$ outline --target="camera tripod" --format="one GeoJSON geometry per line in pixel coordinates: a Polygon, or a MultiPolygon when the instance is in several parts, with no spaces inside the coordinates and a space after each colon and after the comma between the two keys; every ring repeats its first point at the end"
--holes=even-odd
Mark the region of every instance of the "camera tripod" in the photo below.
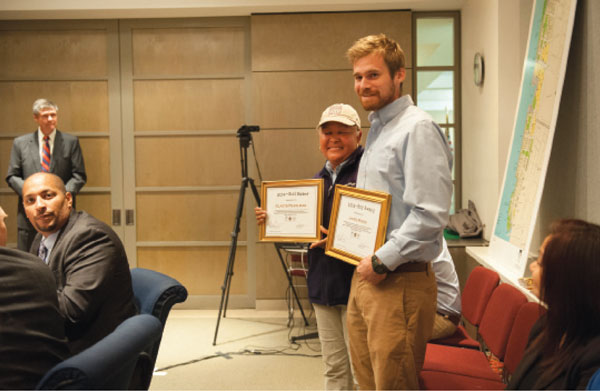
{"type": "MultiPolygon", "coordinates": [[[[213,343],[215,346],[217,338],[221,317],[226,317],[226,313],[230,291],[236,251],[241,219],[244,205],[245,193],[248,186],[250,186],[257,205],[260,205],[260,197],[253,179],[249,177],[248,172],[247,150],[252,141],[252,137],[250,132],[257,132],[261,129],[257,126],[244,125],[237,130],[237,138],[239,139],[241,168],[241,175],[242,177],[233,230],[231,233],[231,242],[227,266],[223,284],[221,287],[222,293],[220,303],[219,311],[213,343]]],[[[301,311],[305,325],[309,325],[305,315],[292,282],[292,278],[287,271],[285,262],[277,250],[279,257],[290,287],[297,303],[301,311]]]]}

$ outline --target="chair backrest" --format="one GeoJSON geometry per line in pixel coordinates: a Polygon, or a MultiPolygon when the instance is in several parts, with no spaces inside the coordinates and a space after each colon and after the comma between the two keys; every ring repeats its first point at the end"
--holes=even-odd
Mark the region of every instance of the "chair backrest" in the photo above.
{"type": "Polygon", "coordinates": [[[90,347],[58,364],[48,371],[38,384],[36,389],[129,389],[134,372],[142,370],[148,372],[151,376],[153,367],[149,365],[149,357],[144,350],[161,336],[162,325],[155,317],[148,315],[137,315],[125,320],[111,333],[90,347]]]}
{"type": "Polygon", "coordinates": [[[184,302],[187,298],[188,293],[185,287],[176,280],[171,277],[156,271],[142,268],[133,268],[131,272],[133,290],[136,304],[140,313],[153,315],[159,319],[164,326],[169,313],[173,305],[180,302],[184,302]]]}
{"type": "Polygon", "coordinates": [[[545,313],[545,308],[534,302],[526,302],[519,310],[517,314],[509,337],[504,360],[505,376],[514,373],[522,357],[525,350],[531,329],[540,316],[545,313]]]}
{"type": "Polygon", "coordinates": [[[517,314],[521,306],[527,302],[525,295],[512,285],[504,283],[499,285],[494,291],[487,305],[479,327],[479,333],[486,345],[493,354],[501,360],[503,360],[505,354],[509,336],[517,314]]]}
{"type": "Polygon", "coordinates": [[[494,290],[498,286],[500,279],[498,273],[482,266],[477,266],[471,272],[466,282],[463,290],[461,299],[462,311],[462,315],[471,325],[479,326],[486,307],[494,290]]]}
{"type": "MultiPolygon", "coordinates": [[[[142,268],[133,268],[131,271],[132,284],[136,305],[140,313],[152,315],[159,319],[164,329],[168,315],[174,304],[183,302],[187,299],[188,293],[186,288],[176,280],[171,277],[156,271],[142,268]]],[[[159,339],[151,346],[147,350],[150,357],[152,367],[154,367],[160,346],[161,338],[157,338],[159,339]]],[[[147,380],[150,385],[151,376],[147,380]]]]}

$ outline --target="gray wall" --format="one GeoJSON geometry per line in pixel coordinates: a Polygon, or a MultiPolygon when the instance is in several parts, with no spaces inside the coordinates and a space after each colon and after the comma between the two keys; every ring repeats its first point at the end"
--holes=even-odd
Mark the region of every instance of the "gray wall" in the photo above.
{"type": "Polygon", "coordinates": [[[579,0],[577,8],[572,40],[561,103],[547,177],[538,218],[537,239],[532,244],[532,249],[536,248],[547,231],[548,226],[555,218],[576,217],[600,224],[600,136],[598,132],[600,99],[600,78],[597,73],[600,56],[600,27],[597,22],[600,17],[600,3],[596,0],[579,0]]]}

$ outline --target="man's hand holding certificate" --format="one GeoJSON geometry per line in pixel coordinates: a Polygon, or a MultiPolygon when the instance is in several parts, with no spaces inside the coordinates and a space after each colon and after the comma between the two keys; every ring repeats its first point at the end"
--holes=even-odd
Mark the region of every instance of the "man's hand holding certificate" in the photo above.
{"type": "Polygon", "coordinates": [[[326,254],[356,265],[363,258],[369,256],[383,244],[385,237],[391,196],[387,193],[370,191],[340,185],[336,187],[326,249],[326,254]]]}

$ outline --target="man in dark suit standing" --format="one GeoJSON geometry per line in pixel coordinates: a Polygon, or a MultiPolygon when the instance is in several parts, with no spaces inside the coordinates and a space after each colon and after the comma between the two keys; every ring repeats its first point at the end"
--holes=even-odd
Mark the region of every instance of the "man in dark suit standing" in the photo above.
{"type": "Polygon", "coordinates": [[[29,251],[36,231],[26,217],[22,203],[22,188],[25,179],[36,172],[52,172],[61,178],[65,184],[66,190],[72,194],[74,203],[74,197],[86,183],[86,175],[84,162],[78,138],[69,134],[61,132],[56,129],[58,118],[57,114],[58,108],[53,102],[45,99],[37,99],[33,105],[33,116],[38,125],[38,129],[34,132],[16,138],[13,143],[6,181],[19,197],[17,221],[18,235],[18,248],[24,251],[29,251]]]}
{"type": "Polygon", "coordinates": [[[0,389],[33,389],[47,371],[70,355],[65,336],[64,321],[59,311],[56,293],[56,283],[51,271],[37,256],[17,250],[5,248],[6,240],[5,212],[0,206],[0,389]]]}
{"type": "Polygon", "coordinates": [[[23,187],[23,203],[27,217],[39,233],[32,244],[31,251],[47,263],[56,278],[59,307],[66,322],[66,333],[72,353],[77,353],[93,344],[114,330],[122,321],[136,313],[130,271],[124,247],[115,232],[108,226],[85,212],[72,210],[72,197],[59,177],[53,174],[40,172],[32,175],[25,180],[23,187]]]}

